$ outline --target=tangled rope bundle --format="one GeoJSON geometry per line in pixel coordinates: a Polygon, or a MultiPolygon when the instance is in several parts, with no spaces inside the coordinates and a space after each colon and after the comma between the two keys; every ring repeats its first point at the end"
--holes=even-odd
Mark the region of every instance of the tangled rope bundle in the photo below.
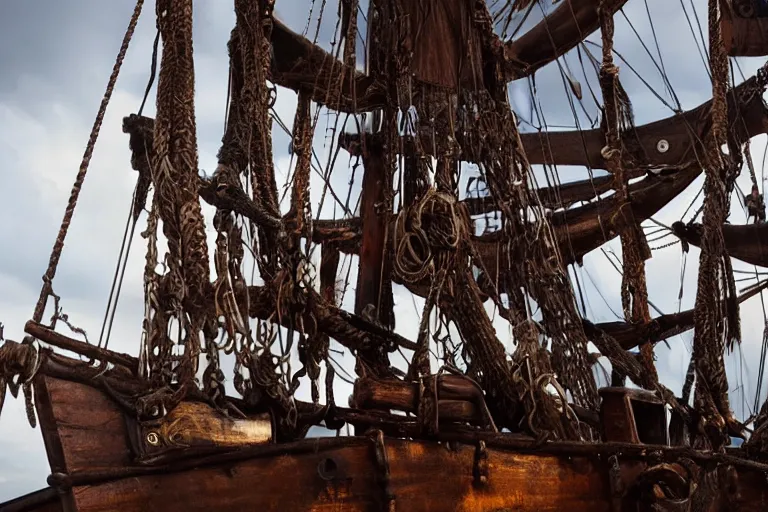
{"type": "Polygon", "coordinates": [[[432,275],[438,270],[449,264],[463,241],[468,241],[468,228],[469,222],[465,208],[459,204],[452,195],[430,188],[413,207],[401,210],[397,217],[393,244],[395,249],[394,270],[405,282],[412,284],[419,282],[432,275]]]}
{"type": "Polygon", "coordinates": [[[30,343],[26,343],[32,339],[28,337],[22,345],[9,341],[0,346],[0,412],[1,414],[7,390],[10,390],[12,396],[17,399],[19,390],[23,388],[27,417],[30,424],[33,428],[37,425],[32,398],[32,380],[37,373],[41,363],[41,353],[30,343]]]}

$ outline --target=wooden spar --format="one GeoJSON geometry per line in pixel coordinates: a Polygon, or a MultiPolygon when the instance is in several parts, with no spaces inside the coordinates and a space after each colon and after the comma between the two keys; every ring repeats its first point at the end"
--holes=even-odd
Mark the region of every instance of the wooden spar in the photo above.
{"type": "Polygon", "coordinates": [[[29,320],[25,326],[25,332],[39,340],[62,349],[73,352],[92,359],[120,365],[134,373],[138,372],[139,364],[138,359],[127,354],[120,353],[105,349],[86,343],[80,342],[59,333],[50,328],[29,320]]]}
{"type": "MultiPolygon", "coordinates": [[[[709,113],[712,103],[710,99],[694,109],[637,127],[632,132],[623,135],[626,167],[679,167],[696,160],[702,149],[701,144],[710,126],[709,113]]],[[[520,134],[526,156],[531,164],[567,165],[584,166],[596,169],[606,169],[606,162],[602,155],[605,137],[601,129],[579,131],[552,131],[520,134]]],[[[731,90],[728,95],[728,122],[737,140],[746,140],[768,131],[768,112],[760,94],[749,95],[746,101],[742,101],[742,95],[757,87],[757,77],[752,77],[731,90]]]]}
{"type": "MultiPolygon", "coordinates": [[[[600,201],[554,213],[551,220],[561,253],[561,259],[566,264],[580,262],[584,255],[620,234],[626,227],[617,213],[620,206],[612,195],[600,201]]],[[[699,176],[702,169],[695,164],[666,176],[651,175],[629,186],[633,216],[641,222],[651,217],[670,202],[699,176]]],[[[362,226],[360,219],[322,220],[314,222],[313,242],[318,243],[334,243],[342,252],[359,254],[362,226]]],[[[494,272],[515,260],[515,255],[510,253],[508,244],[496,233],[474,237],[473,242],[481,259],[482,267],[494,272]]],[[[341,320],[344,314],[334,307],[333,315],[341,320]]],[[[238,213],[247,214],[249,210],[240,204],[238,213]]],[[[421,294],[416,287],[409,287],[414,293],[421,294]]],[[[268,307],[265,302],[260,308],[265,311],[268,307]]],[[[346,336],[348,343],[354,343],[346,336]]],[[[365,329],[373,327],[367,324],[365,329]]]]}
{"type": "MultiPolygon", "coordinates": [[[[555,210],[561,208],[569,208],[577,203],[588,201],[609,191],[613,190],[616,186],[614,176],[610,175],[596,177],[589,179],[568,182],[557,185],[537,188],[536,193],[543,207],[555,210]]],[[[482,215],[495,211],[497,207],[491,197],[469,197],[461,201],[468,209],[470,215],[482,215]]],[[[646,174],[645,170],[629,170],[626,174],[630,179],[640,177],[646,174]]]]}
{"type": "MultiPolygon", "coordinates": [[[[602,331],[615,338],[625,350],[630,350],[637,346],[639,339],[647,339],[654,343],[693,328],[693,309],[679,313],[660,316],[643,325],[634,325],[623,322],[611,322],[595,324],[583,319],[586,335],[593,336],[602,331]]],[[[111,362],[124,361],[126,368],[135,374],[138,361],[131,356],[96,347],[68,337],[39,324],[28,322],[24,330],[42,341],[90,358],[111,362]]],[[[413,413],[417,392],[409,383],[391,384],[392,389],[388,391],[386,386],[364,386],[365,379],[357,382],[361,387],[360,395],[361,405],[367,404],[376,408],[394,408],[413,413]]],[[[441,405],[441,418],[468,421],[478,417],[474,404],[456,401],[441,405]]],[[[757,294],[768,285],[768,282],[753,287],[739,296],[739,302],[743,302],[757,294]]],[[[56,376],[72,376],[66,373],[57,373],[56,366],[46,370],[56,376]]],[[[330,297],[332,288],[326,288],[326,294],[330,297]]],[[[583,410],[580,415],[589,420],[583,410]]],[[[111,386],[119,386],[113,382],[111,386]]]]}
{"type": "MultiPolygon", "coordinates": [[[[317,293],[311,292],[312,299],[315,309],[307,316],[306,321],[316,322],[318,329],[332,337],[341,344],[352,350],[358,350],[367,343],[383,346],[400,347],[409,350],[415,350],[416,343],[402,336],[364,318],[327,303],[317,293]]],[[[40,326],[33,322],[28,322],[24,329],[37,333],[42,341],[55,345],[59,343],[68,345],[67,349],[88,357],[92,354],[99,354],[105,360],[109,358],[113,360],[120,358],[122,354],[106,351],[94,352],[93,347],[40,326]],[[81,344],[78,348],[74,348],[77,343],[81,344]]],[[[262,286],[248,286],[250,308],[249,312],[250,318],[274,319],[275,307],[270,289],[262,286]]],[[[213,303],[213,289],[209,286],[207,301],[213,303]]],[[[283,319],[284,326],[290,326],[288,319],[283,319]]]]}
{"type": "MultiPolygon", "coordinates": [[[[722,230],[725,247],[729,256],[741,261],[763,267],[768,267],[768,223],[742,225],[724,224],[722,230]]],[[[679,221],[672,224],[672,229],[681,240],[691,245],[700,247],[701,241],[702,226],[698,223],[692,224],[685,224],[679,221]]]]}
{"type": "MultiPolygon", "coordinates": [[[[600,330],[612,337],[626,350],[633,350],[643,339],[652,343],[656,343],[694,328],[694,308],[677,313],[669,314],[659,316],[644,324],[633,324],[621,321],[600,323],[594,324],[587,320],[583,320],[585,332],[588,337],[597,336],[600,330]]],[[[753,287],[741,294],[738,298],[738,302],[741,303],[758,294],[768,286],[767,281],[753,287]]]]}
{"type": "Polygon", "coordinates": [[[312,101],[341,112],[365,112],[385,105],[385,87],[373,78],[346,66],[332,55],[302,36],[295,33],[277,19],[273,19],[271,38],[274,55],[270,79],[276,84],[296,91],[303,90],[311,94],[312,101]],[[336,88],[336,77],[343,77],[340,88],[336,88]],[[332,82],[333,86],[327,87],[332,82]]]}
{"type": "MultiPolygon", "coordinates": [[[[660,316],[643,325],[632,325],[625,322],[611,322],[595,324],[583,319],[587,336],[593,336],[602,331],[615,338],[626,351],[637,346],[639,339],[647,339],[654,343],[690,329],[693,321],[693,309],[679,313],[660,316]]],[[[96,347],[68,337],[39,324],[28,322],[24,330],[44,342],[99,361],[117,362],[127,358],[136,364],[125,366],[135,375],[138,361],[131,356],[96,347]]],[[[361,379],[356,386],[360,386],[360,405],[368,404],[376,408],[394,408],[413,413],[417,392],[409,383],[392,384],[390,392],[386,386],[373,387],[363,385],[366,381],[361,379]]],[[[448,403],[440,412],[446,419],[458,419],[469,421],[477,417],[477,411],[471,403],[448,403]]],[[[744,302],[768,286],[767,282],[751,288],[739,296],[739,303],[744,302]]],[[[61,377],[67,376],[71,378],[71,374],[63,373],[55,365],[46,367],[48,373],[61,377]]],[[[328,295],[333,291],[327,289],[328,295]]],[[[119,386],[115,382],[111,386],[119,386]]]]}
{"type": "MultiPolygon", "coordinates": [[[[580,262],[583,256],[615,237],[628,227],[621,216],[617,214],[621,205],[617,198],[612,196],[577,208],[556,212],[552,215],[552,224],[555,230],[563,261],[567,263],[580,262]]],[[[642,180],[629,186],[630,207],[634,217],[638,223],[648,219],[673,200],[701,174],[701,167],[694,164],[687,168],[676,172],[668,177],[649,176],[642,180]]]]}
{"type": "MultiPolygon", "coordinates": [[[[574,48],[599,27],[598,10],[601,0],[566,0],[534,27],[518,38],[505,44],[505,75],[508,80],[514,80],[530,76],[538,70],[574,48]]],[[[628,0],[609,0],[601,7],[610,10],[611,16],[624,6],[628,0]]]]}
{"type": "MultiPolygon", "coordinates": [[[[625,159],[624,164],[630,178],[637,177],[643,168],[680,168],[697,161],[701,150],[701,143],[709,129],[710,100],[689,111],[637,127],[630,133],[624,134],[623,138],[625,159]]],[[[606,169],[606,162],[602,155],[605,137],[601,129],[590,130],[552,131],[536,133],[521,133],[520,138],[529,164],[567,165],[583,166],[595,169],[606,169]]],[[[728,95],[729,126],[736,140],[743,141],[768,132],[768,112],[760,94],[748,94],[758,88],[757,77],[751,77],[733,89],[728,95]]],[[[545,189],[543,202],[546,196],[571,187],[577,195],[571,198],[571,202],[589,199],[604,191],[593,190],[590,179],[545,189]]],[[[339,145],[353,155],[358,155],[360,151],[359,137],[355,134],[344,134],[339,139],[339,145]]],[[[430,155],[432,148],[431,144],[423,144],[425,152],[430,155]]],[[[421,134],[427,141],[431,139],[431,134],[421,134]]],[[[460,134],[456,133],[457,139],[461,146],[460,134]]],[[[609,178],[600,178],[605,182],[609,178]]]]}
{"type": "MultiPolygon", "coordinates": [[[[314,102],[340,112],[354,113],[374,110],[386,106],[386,86],[374,77],[350,68],[332,55],[302,36],[292,31],[278,20],[274,20],[271,38],[274,55],[270,79],[278,85],[292,89],[309,91],[314,102]],[[344,77],[339,89],[329,77],[344,77]]],[[[597,12],[598,0],[567,0],[528,33],[505,44],[505,59],[504,72],[508,81],[528,76],[574,47],[598,27],[597,12]]],[[[445,7],[450,10],[440,28],[449,29],[461,23],[454,18],[467,14],[454,2],[448,2],[445,7]]],[[[608,7],[615,13],[628,0],[610,0],[608,7]]],[[[434,73],[429,73],[423,78],[429,82],[437,81],[442,83],[444,79],[434,73]]],[[[415,49],[424,48],[428,45],[420,39],[410,42],[415,49]]],[[[463,75],[464,81],[477,76],[477,69],[463,75]]],[[[431,34],[422,32],[419,37],[427,38],[431,34]]],[[[426,64],[433,60],[425,56],[423,60],[426,64]]],[[[403,5],[408,8],[412,2],[408,2],[403,5]]],[[[427,28],[438,30],[431,25],[427,28]]]]}
{"type": "MultiPolygon", "coordinates": [[[[567,247],[569,251],[562,251],[567,262],[579,261],[583,255],[607,241],[606,234],[612,230],[606,226],[606,217],[612,217],[609,197],[599,203],[556,213],[552,220],[562,247],[567,247]]],[[[637,137],[643,147],[655,148],[663,133],[685,130],[676,136],[688,141],[687,149],[681,149],[680,155],[688,155],[695,161],[691,130],[703,137],[708,129],[708,102],[681,116],[665,119],[636,129],[637,133],[646,134],[637,137]]],[[[759,94],[749,95],[737,111],[732,105],[736,99],[756,86],[757,78],[753,77],[741,84],[728,96],[734,137],[740,141],[768,132],[768,114],[759,94]]],[[[339,243],[339,248],[345,252],[356,251],[359,244],[359,220],[347,219],[343,221],[320,221],[316,223],[315,242],[333,241],[339,243]]],[[[602,177],[563,185],[558,189],[543,189],[543,198],[565,196],[568,201],[586,200],[606,190],[609,179],[602,177]]],[[[650,216],[667,203],[661,201],[662,196],[667,202],[675,197],[656,193],[666,184],[660,183],[651,191],[652,182],[647,179],[629,186],[634,210],[642,200],[641,210],[651,211],[650,216]],[[658,203],[658,208],[651,206],[658,203]]],[[[260,225],[264,222],[263,215],[251,206],[247,198],[232,202],[227,205],[260,225]]],[[[201,180],[200,194],[203,199],[215,206],[224,199],[212,192],[216,184],[201,180]]],[[[495,202],[472,199],[466,203],[473,214],[484,213],[492,209],[495,202]]],[[[346,136],[342,141],[349,149],[362,147],[354,143],[355,136],[346,136]]],[[[684,146],[681,142],[670,146],[669,154],[684,146]]],[[[684,188],[677,188],[677,179],[672,179],[670,185],[680,193],[684,188]]],[[[602,140],[602,134],[588,133],[588,137],[602,140]]],[[[637,165],[629,171],[629,176],[637,176],[637,165]]],[[[678,141],[667,134],[665,140],[678,141]]],[[[675,157],[672,161],[679,163],[681,157],[675,157]]],[[[375,142],[375,136],[368,137],[375,142]]]]}
{"type": "MultiPolygon", "coordinates": [[[[551,220],[560,249],[563,261],[568,264],[579,261],[584,255],[618,235],[625,226],[616,214],[620,206],[614,197],[610,196],[599,201],[578,207],[553,213],[551,220]]],[[[650,175],[629,186],[631,200],[630,204],[636,219],[643,221],[654,215],[678,195],[700,175],[702,169],[694,164],[686,169],[674,172],[668,176],[650,175]]],[[[317,231],[314,238],[315,243],[345,242],[339,246],[342,250],[355,252],[359,251],[360,230],[358,221],[351,219],[342,221],[322,221],[316,224],[317,231]]],[[[514,254],[510,254],[500,232],[473,237],[473,243],[480,254],[484,269],[498,269],[497,262],[503,268],[508,257],[514,259],[514,254]]]]}
{"type": "MultiPolygon", "coordinates": [[[[518,434],[440,432],[438,440],[453,442],[451,450],[434,442],[370,436],[309,439],[278,445],[249,445],[234,451],[228,448],[167,458],[159,464],[137,464],[124,414],[110,396],[95,388],[94,372],[78,381],[66,379],[64,368],[83,367],[83,363],[46,353],[35,382],[38,397],[37,407],[53,473],[49,479],[68,510],[83,512],[107,510],[135,511],[302,510],[321,510],[342,507],[346,510],[370,510],[383,496],[392,496],[397,509],[412,511],[440,510],[495,511],[505,508],[523,511],[610,511],[614,487],[619,484],[626,491],[625,506],[636,506],[640,497],[634,494],[635,486],[667,465],[686,457],[695,463],[730,466],[737,477],[714,498],[743,511],[763,510],[768,498],[763,476],[768,466],[729,454],[708,454],[681,447],[618,443],[541,442],[518,434]],[[639,480],[635,477],[649,466],[649,453],[662,464],[639,480]],[[612,460],[621,471],[610,477],[612,460]]],[[[108,370],[102,378],[113,380],[124,394],[131,388],[132,378],[108,370]]]]}

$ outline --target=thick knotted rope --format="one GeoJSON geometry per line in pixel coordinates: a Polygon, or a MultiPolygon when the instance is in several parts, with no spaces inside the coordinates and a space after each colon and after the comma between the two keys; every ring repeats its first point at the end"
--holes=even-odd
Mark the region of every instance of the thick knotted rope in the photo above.
{"type": "Polygon", "coordinates": [[[702,221],[703,227],[694,320],[695,324],[693,350],[697,379],[695,398],[696,408],[702,412],[699,442],[705,441],[716,449],[727,443],[726,429],[737,430],[736,422],[731,413],[728,397],[728,386],[724,364],[725,336],[729,326],[723,310],[723,295],[727,287],[724,260],[728,258],[725,250],[722,229],[728,210],[727,182],[732,180],[729,157],[723,154],[721,147],[726,141],[727,119],[726,91],[728,84],[728,62],[721,35],[719,19],[719,1],[709,0],[710,55],[713,83],[713,95],[711,111],[712,124],[706,146],[705,202],[702,221]]]}
{"type": "MultiPolygon", "coordinates": [[[[612,52],[613,48],[614,26],[613,13],[606,9],[602,2],[599,11],[602,40],[603,60],[599,75],[604,102],[604,112],[603,123],[606,141],[606,145],[602,152],[607,164],[608,171],[614,175],[617,184],[616,193],[618,199],[623,203],[617,214],[625,217],[623,220],[628,229],[622,230],[620,237],[622,249],[623,269],[621,289],[621,297],[625,319],[632,323],[644,324],[651,321],[645,272],[645,260],[651,256],[647,241],[641,228],[634,216],[631,207],[627,181],[624,170],[622,133],[632,128],[633,120],[631,105],[628,96],[621,85],[618,69],[614,64],[612,52]]],[[[653,345],[640,341],[640,357],[646,379],[641,384],[650,389],[654,388],[658,382],[658,377],[653,359],[653,345]]]]}

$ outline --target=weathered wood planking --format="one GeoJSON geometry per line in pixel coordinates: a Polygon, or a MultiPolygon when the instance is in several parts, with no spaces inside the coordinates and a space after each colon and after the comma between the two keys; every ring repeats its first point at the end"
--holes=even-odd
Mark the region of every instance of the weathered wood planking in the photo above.
{"type": "MultiPolygon", "coordinates": [[[[93,387],[43,375],[38,377],[37,400],[43,434],[52,472],[70,473],[87,470],[91,472],[125,467],[135,464],[135,459],[124,414],[106,394],[93,387]]],[[[226,447],[249,446],[268,443],[272,440],[271,420],[266,413],[253,418],[238,420],[227,418],[215,412],[210,406],[197,402],[183,402],[162,420],[137,428],[140,455],[150,457],[183,447],[215,446],[226,447]],[[148,443],[149,435],[154,436],[155,445],[148,443]]]]}
{"type": "MultiPolygon", "coordinates": [[[[129,441],[121,412],[105,394],[86,384],[50,377],[41,372],[36,379],[36,398],[39,417],[53,472],[79,473],[71,491],[60,495],[61,507],[41,511],[90,511],[301,510],[379,510],[384,491],[372,441],[367,438],[336,438],[305,440],[290,444],[257,446],[247,452],[232,452],[235,457],[190,461],[160,468],[137,468],[130,461],[129,441]],[[105,482],[103,469],[117,479],[105,482]]],[[[560,451],[558,455],[514,452],[515,446],[504,447],[503,438],[490,442],[487,452],[488,484],[484,487],[474,486],[474,445],[450,450],[445,443],[385,439],[389,465],[389,492],[395,496],[397,510],[417,511],[501,511],[608,511],[611,506],[607,467],[599,461],[607,459],[575,448],[560,451]]],[[[728,484],[730,490],[725,509],[753,512],[768,510],[768,487],[759,467],[754,471],[740,470],[728,484]]],[[[710,510],[722,510],[722,497],[710,510]]],[[[639,462],[631,459],[622,462],[622,467],[639,462]]]]}
{"type": "MultiPolygon", "coordinates": [[[[378,500],[383,494],[375,464],[373,442],[306,453],[289,454],[292,445],[286,445],[286,455],[257,458],[225,467],[210,467],[170,474],[134,477],[94,486],[79,487],[73,490],[77,510],[81,512],[116,510],[123,512],[241,510],[270,511],[359,511],[380,510],[378,500]],[[336,467],[335,477],[327,480],[330,470],[336,467]]],[[[395,495],[396,509],[409,512],[430,511],[543,511],[597,512],[609,510],[607,483],[588,459],[520,454],[488,449],[489,484],[483,490],[473,486],[474,447],[463,446],[454,452],[439,443],[397,440],[385,440],[390,468],[390,492],[395,495]]]]}
{"type": "Polygon", "coordinates": [[[0,503],[0,512],[62,512],[63,510],[58,494],[53,488],[48,488],[33,492],[10,501],[0,503]]]}
{"type": "Polygon", "coordinates": [[[111,399],[102,392],[92,387],[54,378],[44,375],[39,375],[35,383],[37,407],[44,440],[52,472],[60,472],[69,473],[86,470],[93,471],[125,467],[133,462],[123,413],[111,399]]]}

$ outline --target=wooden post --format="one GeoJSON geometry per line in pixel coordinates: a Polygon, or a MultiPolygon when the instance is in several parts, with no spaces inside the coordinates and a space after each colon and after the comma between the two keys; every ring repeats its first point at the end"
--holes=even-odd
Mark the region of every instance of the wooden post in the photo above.
{"type": "Polygon", "coordinates": [[[386,203],[386,190],[390,187],[383,148],[379,137],[368,137],[364,149],[363,156],[364,172],[360,213],[363,227],[355,306],[355,313],[369,320],[385,324],[389,323],[387,308],[391,308],[391,297],[388,301],[383,286],[384,279],[388,216],[382,208],[386,203]]]}

